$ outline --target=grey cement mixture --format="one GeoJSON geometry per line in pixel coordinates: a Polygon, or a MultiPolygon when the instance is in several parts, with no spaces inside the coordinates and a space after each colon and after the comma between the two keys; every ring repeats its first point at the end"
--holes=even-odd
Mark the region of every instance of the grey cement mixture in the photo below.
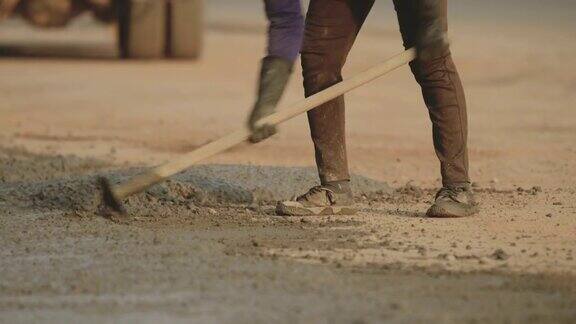
{"type": "MultiPolygon", "coordinates": [[[[305,192],[313,186],[319,184],[315,168],[250,166],[238,165],[198,165],[191,168],[161,183],[150,188],[143,193],[129,198],[126,204],[128,209],[132,214],[159,204],[177,204],[183,206],[216,206],[266,204],[273,204],[277,201],[290,199],[305,192]]],[[[45,210],[61,210],[75,212],[95,212],[99,207],[101,199],[96,176],[104,176],[115,185],[147,170],[145,169],[133,169],[117,171],[94,171],[108,167],[104,162],[88,159],[84,160],[73,156],[37,157],[23,152],[13,151],[11,156],[0,155],[0,162],[3,166],[0,170],[0,200],[16,206],[33,207],[45,210]]],[[[392,189],[387,184],[361,176],[352,175],[352,187],[357,195],[370,195],[380,193],[391,193],[392,189]]]]}

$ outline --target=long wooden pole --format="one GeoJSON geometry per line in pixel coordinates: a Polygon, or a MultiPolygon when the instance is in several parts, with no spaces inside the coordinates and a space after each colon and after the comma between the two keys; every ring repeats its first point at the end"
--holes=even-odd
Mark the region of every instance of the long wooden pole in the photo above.
{"type": "MultiPolygon", "coordinates": [[[[171,176],[183,171],[198,162],[228,149],[250,138],[251,133],[247,128],[238,130],[217,140],[179,157],[168,163],[161,165],[111,188],[112,194],[116,199],[121,200],[133,194],[140,192],[153,185],[162,181],[171,176]]],[[[277,125],[314,108],[386,74],[414,60],[416,53],[414,49],[409,49],[349,79],[343,81],[312,96],[304,99],[261,120],[258,124],[268,124],[277,125]]]]}

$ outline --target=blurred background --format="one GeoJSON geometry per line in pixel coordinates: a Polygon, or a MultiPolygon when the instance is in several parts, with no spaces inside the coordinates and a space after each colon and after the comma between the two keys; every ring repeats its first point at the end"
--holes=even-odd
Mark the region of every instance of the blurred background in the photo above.
{"type": "MultiPolygon", "coordinates": [[[[177,25],[168,42],[152,27],[127,27],[133,41],[119,47],[118,20],[126,26],[126,17],[112,19],[104,12],[88,8],[61,28],[40,28],[34,26],[15,14],[0,21],[0,145],[23,146],[35,152],[65,153],[109,159],[118,163],[157,164],[243,126],[253,100],[259,61],[265,51],[266,22],[261,0],[183,1],[190,6],[172,9],[172,23],[177,25]],[[97,21],[89,11],[111,21],[107,24],[97,21]],[[121,60],[121,56],[147,59],[121,60]]],[[[564,166],[544,161],[547,156],[566,158],[573,152],[574,128],[575,72],[574,47],[576,24],[573,18],[576,2],[569,0],[518,0],[496,1],[450,0],[450,36],[454,53],[468,96],[471,124],[470,136],[474,178],[485,183],[502,179],[516,183],[549,181],[551,172],[559,176],[555,181],[563,181],[564,166]],[[528,177],[520,171],[523,167],[533,170],[528,177]]],[[[418,89],[407,68],[352,92],[348,97],[348,127],[353,170],[376,178],[401,183],[415,179],[429,185],[437,185],[437,168],[431,145],[429,122],[418,89]],[[430,159],[421,159],[420,154],[427,154],[430,159]]],[[[392,2],[378,0],[349,58],[345,71],[346,76],[359,72],[401,51],[402,47],[392,2]]],[[[215,157],[213,161],[233,163],[313,165],[313,157],[304,116],[288,123],[277,137],[256,147],[247,147],[215,157]],[[293,152],[278,159],[276,152],[293,152]]],[[[299,70],[281,104],[286,105],[303,97],[299,70]]],[[[109,3],[105,0],[92,0],[95,7],[109,3]]],[[[143,14],[138,7],[131,9],[134,15],[143,14]]],[[[36,21],[47,21],[39,13],[36,21]]]]}
{"type": "MultiPolygon", "coordinates": [[[[79,15],[80,10],[73,9],[75,18],[63,18],[66,14],[62,14],[52,19],[53,23],[63,25],[65,31],[59,28],[45,29],[32,27],[14,13],[2,22],[2,53],[7,56],[11,53],[66,56],[114,57],[118,53],[111,49],[115,41],[115,33],[109,33],[110,27],[97,22],[92,16],[96,15],[104,20],[117,21],[108,12],[100,13],[93,8],[83,8],[79,15]],[[61,52],[55,50],[63,43],[78,52],[71,53],[64,48],[61,52]],[[94,46],[89,53],[85,53],[88,45],[94,46]],[[40,44],[46,46],[42,49],[36,48],[40,44]]],[[[567,32],[574,29],[575,25],[573,15],[576,4],[569,0],[509,0],[505,2],[493,0],[481,1],[461,0],[450,2],[450,19],[452,29],[461,35],[460,28],[475,25],[485,28],[485,36],[497,36],[497,33],[514,30],[541,28],[563,30],[567,32]]],[[[256,0],[211,0],[203,2],[201,10],[207,31],[224,30],[231,32],[261,32],[266,27],[262,1],[256,0]]],[[[392,1],[377,1],[365,29],[381,31],[396,31],[395,18],[392,1]]],[[[55,2],[54,8],[64,11],[68,10],[66,5],[58,4],[59,0],[28,0],[32,2],[55,2]]],[[[111,0],[88,0],[105,7],[111,6],[111,0]]],[[[32,17],[27,17],[42,25],[42,17],[32,17]]],[[[17,0],[3,0],[5,8],[17,0]]],[[[303,5],[307,6],[308,0],[304,0],[303,5]]],[[[64,0],[65,4],[74,1],[64,0]]],[[[37,8],[38,16],[42,14],[37,8]]]]}

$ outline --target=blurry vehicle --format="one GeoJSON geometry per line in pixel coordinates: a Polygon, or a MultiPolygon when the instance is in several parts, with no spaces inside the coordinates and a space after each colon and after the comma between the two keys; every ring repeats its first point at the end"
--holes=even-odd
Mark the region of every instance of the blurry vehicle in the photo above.
{"type": "Polygon", "coordinates": [[[123,58],[157,58],[166,57],[195,59],[199,57],[202,49],[203,17],[203,5],[202,0],[0,0],[0,20],[12,16],[19,16],[35,26],[42,28],[54,28],[66,26],[72,19],[82,13],[90,12],[97,20],[108,23],[117,21],[118,39],[118,47],[123,58]]]}

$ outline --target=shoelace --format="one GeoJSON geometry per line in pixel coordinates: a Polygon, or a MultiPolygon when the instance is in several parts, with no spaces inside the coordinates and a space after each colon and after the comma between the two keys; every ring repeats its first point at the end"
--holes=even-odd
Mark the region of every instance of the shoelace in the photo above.
{"type": "Polygon", "coordinates": [[[308,200],[308,198],[315,194],[319,193],[326,192],[327,195],[330,201],[330,195],[329,197],[328,193],[333,193],[333,191],[327,188],[320,185],[312,187],[307,193],[306,193],[301,197],[307,200],[308,200]]]}
{"type": "Polygon", "coordinates": [[[455,201],[458,201],[457,197],[460,193],[466,191],[462,188],[455,187],[453,188],[447,187],[449,188],[443,188],[438,192],[437,197],[438,198],[442,197],[443,198],[449,198],[455,201]]]}

